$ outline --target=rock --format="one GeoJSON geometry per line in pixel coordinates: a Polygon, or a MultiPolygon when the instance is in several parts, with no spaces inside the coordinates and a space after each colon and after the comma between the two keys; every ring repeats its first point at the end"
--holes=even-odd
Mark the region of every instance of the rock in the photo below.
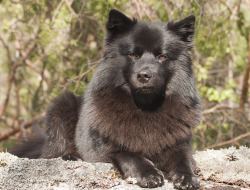
{"type": "Polygon", "coordinates": [[[243,184],[250,185],[250,149],[246,147],[242,146],[238,149],[234,147],[230,147],[229,149],[213,150],[200,151],[195,153],[194,157],[200,170],[201,170],[200,174],[204,180],[209,180],[223,182],[230,184],[245,185],[243,184]]]}
{"type": "MultiPolygon", "coordinates": [[[[119,173],[113,169],[111,164],[103,163],[88,163],[81,161],[64,161],[60,158],[52,159],[35,159],[19,158],[8,153],[0,152],[0,189],[10,190],[11,189],[41,189],[39,190],[48,189],[72,190],[85,189],[112,189],[114,190],[123,189],[127,190],[132,189],[142,189],[134,184],[132,178],[125,181],[121,179],[119,173]],[[133,183],[128,185],[127,182],[133,183]]],[[[250,150],[246,147],[240,147],[239,149],[233,148],[218,150],[211,150],[196,152],[194,156],[198,166],[200,168],[199,177],[203,180],[201,189],[226,190],[243,190],[243,187],[249,187],[250,181],[250,150]],[[218,184],[209,180],[231,184],[235,184],[239,186],[232,185],[218,184]]],[[[165,181],[165,186],[155,189],[173,189],[173,185],[166,180],[165,181]]]]}

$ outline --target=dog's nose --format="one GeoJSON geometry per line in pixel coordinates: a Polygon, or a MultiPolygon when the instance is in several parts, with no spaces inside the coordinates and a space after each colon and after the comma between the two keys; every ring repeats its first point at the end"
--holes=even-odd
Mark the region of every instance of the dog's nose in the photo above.
{"type": "Polygon", "coordinates": [[[151,73],[150,69],[146,68],[142,69],[137,73],[137,80],[141,83],[147,83],[152,77],[152,71],[151,73]]]}

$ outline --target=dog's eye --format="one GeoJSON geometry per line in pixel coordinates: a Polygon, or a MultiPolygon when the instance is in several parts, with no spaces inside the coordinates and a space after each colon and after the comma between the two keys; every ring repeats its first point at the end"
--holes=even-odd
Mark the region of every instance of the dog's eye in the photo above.
{"type": "Polygon", "coordinates": [[[134,59],[138,59],[140,57],[135,53],[130,53],[128,54],[130,58],[134,59]]]}
{"type": "Polygon", "coordinates": [[[165,59],[167,58],[166,55],[160,54],[162,55],[157,56],[157,59],[161,61],[167,60],[165,59]]]}

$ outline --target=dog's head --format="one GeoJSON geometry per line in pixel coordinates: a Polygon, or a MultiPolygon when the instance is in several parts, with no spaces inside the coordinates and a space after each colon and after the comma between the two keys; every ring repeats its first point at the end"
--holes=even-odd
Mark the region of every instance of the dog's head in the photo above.
{"type": "Polygon", "coordinates": [[[146,107],[159,106],[167,95],[176,94],[186,96],[194,96],[197,94],[192,72],[190,52],[193,42],[195,19],[193,15],[189,16],[182,20],[167,23],[139,22],[134,19],[130,19],[123,14],[115,10],[110,10],[109,17],[106,26],[107,30],[106,45],[106,49],[104,53],[104,61],[99,70],[106,78],[105,85],[104,82],[100,81],[105,86],[113,84],[114,87],[121,86],[132,94],[136,104],[140,107],[146,107]]]}

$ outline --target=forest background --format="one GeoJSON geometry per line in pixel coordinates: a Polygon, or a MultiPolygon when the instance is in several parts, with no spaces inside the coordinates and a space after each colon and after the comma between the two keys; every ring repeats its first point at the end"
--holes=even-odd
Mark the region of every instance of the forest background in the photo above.
{"type": "Polygon", "coordinates": [[[105,38],[105,24],[109,10],[113,8],[139,20],[162,22],[184,18],[193,13],[196,17],[195,47],[192,52],[193,56],[193,68],[197,81],[198,88],[203,100],[203,120],[201,125],[194,129],[193,146],[195,150],[245,145],[249,147],[250,143],[250,97],[249,93],[250,47],[250,0],[149,0],[65,0],[0,0],[0,15],[1,19],[0,26],[0,152],[9,149],[15,145],[16,140],[21,136],[27,136],[31,127],[40,126],[44,127],[44,112],[53,98],[64,91],[68,90],[78,95],[83,93],[92,75],[99,63],[103,49],[103,42],[105,38]]]}

